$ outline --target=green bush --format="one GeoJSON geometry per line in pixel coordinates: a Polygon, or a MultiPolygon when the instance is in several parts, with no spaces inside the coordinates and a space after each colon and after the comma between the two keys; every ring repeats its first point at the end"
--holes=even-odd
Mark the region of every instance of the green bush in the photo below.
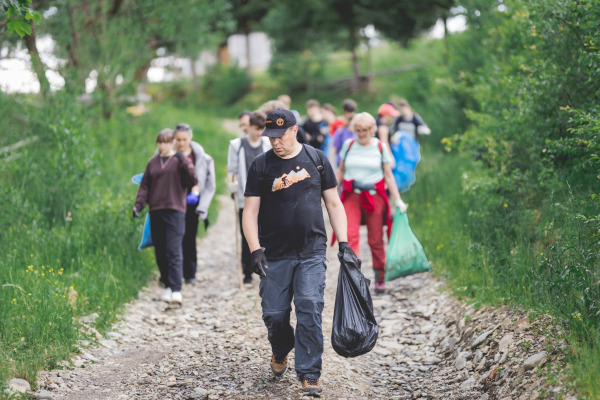
{"type": "Polygon", "coordinates": [[[280,83],[282,92],[311,91],[311,83],[322,78],[324,72],[325,58],[324,54],[316,54],[307,50],[301,53],[278,53],[278,56],[273,59],[269,67],[269,71],[272,77],[280,83]]]}
{"type": "Polygon", "coordinates": [[[245,70],[236,66],[226,66],[219,64],[215,64],[208,69],[203,77],[202,92],[210,104],[219,105],[231,105],[243,97],[250,89],[251,79],[245,70]]]}

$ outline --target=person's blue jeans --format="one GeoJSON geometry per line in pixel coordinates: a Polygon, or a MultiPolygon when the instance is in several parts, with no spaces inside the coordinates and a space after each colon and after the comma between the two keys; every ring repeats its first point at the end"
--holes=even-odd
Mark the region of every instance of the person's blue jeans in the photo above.
{"type": "Polygon", "coordinates": [[[288,260],[268,261],[268,267],[265,278],[261,279],[259,293],[262,299],[261,303],[264,321],[268,331],[268,336],[275,358],[279,360],[283,359],[295,347],[295,367],[297,375],[300,380],[308,378],[319,378],[322,365],[323,342],[322,325],[322,312],[324,305],[325,273],[326,269],[325,256],[314,256],[303,260],[288,260]],[[290,322],[291,303],[293,297],[297,321],[295,334],[290,322]]]}

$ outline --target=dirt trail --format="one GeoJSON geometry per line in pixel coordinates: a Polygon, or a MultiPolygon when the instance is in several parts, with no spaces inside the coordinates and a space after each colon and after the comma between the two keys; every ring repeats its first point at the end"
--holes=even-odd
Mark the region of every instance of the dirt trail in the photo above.
{"type": "MultiPolygon", "coordinates": [[[[218,220],[198,246],[199,262],[196,286],[184,286],[182,309],[169,309],[158,300],[162,290],[156,284],[144,289],[137,300],[129,304],[123,318],[97,347],[89,349],[73,359],[74,369],[40,373],[39,384],[55,400],[128,399],[303,399],[293,368],[281,378],[273,378],[268,365],[270,351],[261,314],[257,279],[252,287],[239,290],[235,246],[235,220],[231,198],[219,197],[222,207],[218,220]]],[[[334,352],[330,343],[331,325],[339,265],[336,258],[337,246],[328,252],[327,288],[323,319],[325,343],[322,377],[324,399],[391,399],[444,398],[467,399],[496,398],[485,386],[485,372],[489,375],[494,366],[492,351],[476,363],[475,354],[465,355],[460,346],[471,349],[471,342],[486,326],[465,326],[464,317],[466,308],[439,290],[442,284],[427,274],[400,279],[389,284],[387,294],[373,298],[381,333],[377,345],[371,353],[354,359],[344,359],[334,352]],[[460,357],[464,357],[465,365],[457,363],[460,357]]],[[[373,275],[370,262],[366,260],[363,269],[368,279],[373,275]]],[[[369,260],[370,254],[364,242],[361,252],[369,260]]],[[[293,351],[290,360],[293,367],[293,351]]]]}

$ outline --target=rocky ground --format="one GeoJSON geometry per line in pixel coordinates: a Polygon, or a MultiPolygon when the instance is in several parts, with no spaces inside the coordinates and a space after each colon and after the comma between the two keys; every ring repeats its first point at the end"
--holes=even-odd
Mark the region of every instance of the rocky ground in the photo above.
{"type": "MultiPolygon", "coordinates": [[[[236,232],[232,201],[222,196],[222,210],[218,220],[199,244],[199,265],[196,286],[184,286],[182,308],[172,309],[158,300],[162,290],[156,285],[145,288],[137,300],[129,304],[121,322],[95,345],[75,357],[67,369],[39,373],[39,390],[33,394],[36,398],[82,400],[103,399],[303,399],[293,368],[280,378],[272,377],[268,364],[271,355],[261,314],[257,279],[251,287],[239,288],[234,237],[236,232]]],[[[322,380],[324,399],[531,399],[569,396],[561,381],[560,371],[565,368],[557,350],[560,346],[544,328],[549,319],[530,317],[524,313],[510,309],[472,308],[459,302],[444,291],[444,284],[427,273],[390,282],[386,294],[374,297],[374,306],[380,327],[379,341],[372,352],[354,359],[343,359],[332,350],[330,340],[338,267],[336,247],[329,252],[325,311],[323,317],[325,344],[322,380]]],[[[368,279],[373,277],[365,242],[360,252],[365,260],[363,270],[368,279]]]]}

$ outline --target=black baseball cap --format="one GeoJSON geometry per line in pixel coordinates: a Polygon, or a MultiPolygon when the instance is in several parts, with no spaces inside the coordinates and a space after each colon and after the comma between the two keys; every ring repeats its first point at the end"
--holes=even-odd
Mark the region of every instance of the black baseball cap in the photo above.
{"type": "Polygon", "coordinates": [[[293,113],[289,110],[283,109],[277,109],[270,112],[267,117],[266,122],[265,128],[261,136],[264,136],[276,138],[283,136],[287,129],[296,125],[297,125],[297,120],[293,113]]]}

